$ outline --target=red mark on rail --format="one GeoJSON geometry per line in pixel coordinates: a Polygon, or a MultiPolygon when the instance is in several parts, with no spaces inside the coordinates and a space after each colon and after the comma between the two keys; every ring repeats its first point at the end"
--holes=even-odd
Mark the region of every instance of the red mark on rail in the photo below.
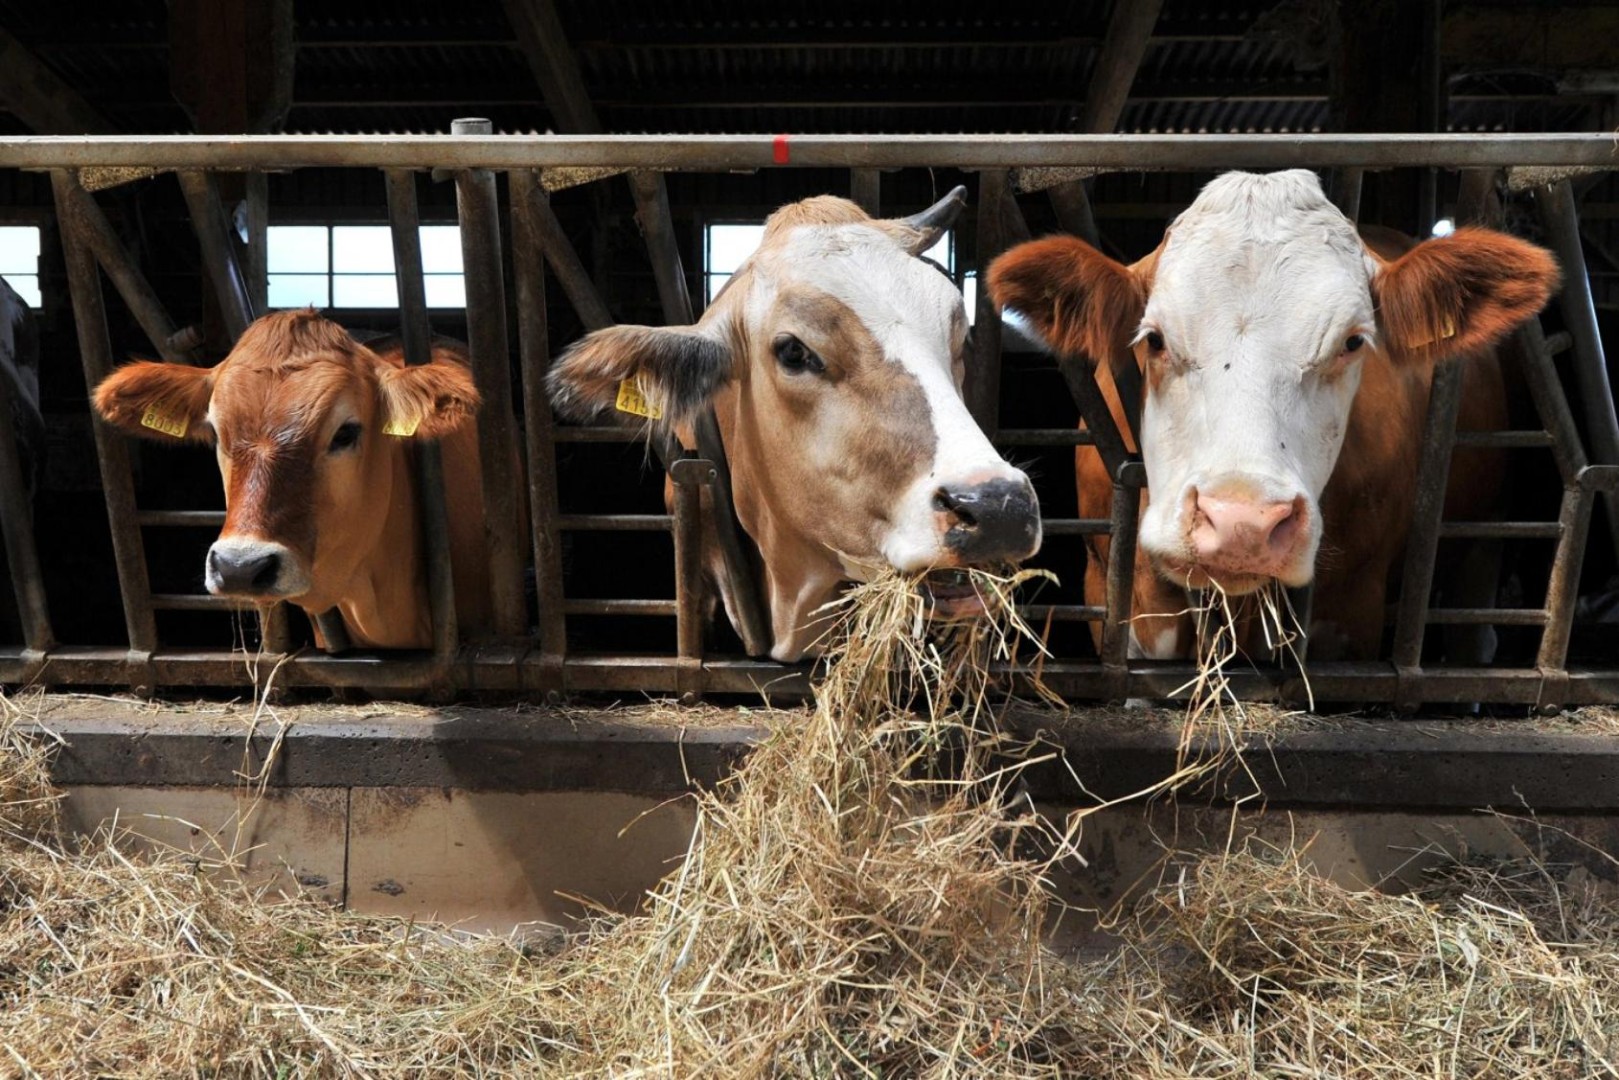
{"type": "Polygon", "coordinates": [[[784,134],[777,134],[773,140],[773,160],[776,165],[788,165],[790,156],[788,136],[784,134]]]}

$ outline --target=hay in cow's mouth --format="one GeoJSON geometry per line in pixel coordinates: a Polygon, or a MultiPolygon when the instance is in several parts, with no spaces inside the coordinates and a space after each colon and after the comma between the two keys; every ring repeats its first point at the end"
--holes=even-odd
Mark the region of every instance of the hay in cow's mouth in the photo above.
{"type": "MultiPolygon", "coordinates": [[[[1013,587],[1007,586],[1020,572],[1010,566],[945,568],[928,571],[919,578],[916,589],[928,606],[928,617],[931,621],[946,623],[991,616],[1011,608],[1013,587]]],[[[1019,583],[1033,577],[1050,576],[1031,571],[1018,578],[1019,583]]]]}

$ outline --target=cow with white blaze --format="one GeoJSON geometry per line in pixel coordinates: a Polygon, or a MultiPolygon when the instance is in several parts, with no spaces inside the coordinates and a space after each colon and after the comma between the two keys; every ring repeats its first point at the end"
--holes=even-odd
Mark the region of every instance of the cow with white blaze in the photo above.
{"type": "MultiPolygon", "coordinates": [[[[441,439],[458,625],[473,638],[490,627],[485,518],[475,425],[481,399],[461,348],[435,341],[431,363],[407,367],[397,338],[364,346],[338,325],[308,309],[268,314],[251,324],[227,358],[211,369],[148,360],[123,366],[97,386],[93,404],[103,419],[127,433],[161,441],[212,444],[225,488],[226,522],[205,560],[204,579],[210,593],[262,604],[287,599],[314,616],[337,608],[354,645],[425,648],[433,640],[413,446],[417,438],[441,439]]],[[[522,515],[521,492],[490,512],[522,515]]]]}
{"type": "MultiPolygon", "coordinates": [[[[1069,236],[1022,243],[999,258],[988,275],[997,303],[1022,314],[1052,347],[1100,360],[1133,348],[1144,382],[1139,435],[1151,496],[1141,517],[1133,603],[1132,650],[1137,656],[1184,657],[1193,645],[1183,591],[1216,585],[1231,595],[1251,593],[1273,580],[1293,587],[1316,582],[1312,655],[1371,659],[1380,646],[1387,588],[1409,533],[1420,445],[1435,361],[1464,357],[1460,428],[1489,431],[1506,425],[1506,391],[1494,345],[1543,307],[1560,277],[1553,258],[1540,248],[1500,233],[1470,227],[1418,245],[1385,230],[1358,230],[1325,196],[1314,173],[1296,170],[1267,175],[1229,173],[1211,182],[1169,228],[1158,248],[1134,265],[1122,265],[1069,236]]],[[[1475,519],[1489,514],[1499,473],[1458,450],[1447,498],[1447,515],[1475,519]]],[[[1106,518],[1112,482],[1093,448],[1077,453],[1081,514],[1106,518]]],[[[1105,536],[1092,542],[1086,585],[1088,602],[1102,603],[1108,545],[1105,536]]],[[[1122,430],[1123,408],[1104,362],[1096,375],[1122,430]]]]}
{"type": "MultiPolygon", "coordinates": [[[[786,206],[769,218],[761,244],[692,327],[619,326],[594,332],[568,351],[550,372],[551,395],[561,413],[581,419],[612,408],[626,379],[638,385],[687,446],[693,446],[691,420],[712,403],[729,462],[738,521],[760,548],[774,658],[793,661],[813,649],[824,628],[815,613],[849,580],[865,580],[880,568],[941,571],[929,577],[935,612],[966,615],[980,602],[955,569],[1016,563],[1037,551],[1041,537],[1037,499],[1027,476],[1003,460],[971,417],[962,399],[968,325],[961,295],[947,277],[918,257],[948,228],[962,202],[959,190],[912,219],[874,220],[848,200],[822,196],[786,206]]],[[[738,618],[716,546],[708,539],[704,557],[734,623],[738,618]]]]}

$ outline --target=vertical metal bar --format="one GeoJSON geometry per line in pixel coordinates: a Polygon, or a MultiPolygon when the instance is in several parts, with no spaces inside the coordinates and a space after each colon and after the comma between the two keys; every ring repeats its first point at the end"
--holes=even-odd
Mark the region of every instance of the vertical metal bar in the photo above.
{"type": "Polygon", "coordinates": [[[1337,168],[1332,175],[1332,200],[1339,210],[1351,221],[1358,221],[1364,176],[1364,169],[1358,166],[1337,168]]]}
{"type": "Polygon", "coordinates": [[[1461,360],[1454,358],[1438,362],[1434,371],[1418,469],[1417,488],[1405,556],[1402,590],[1397,615],[1393,658],[1397,671],[1419,669],[1430,594],[1434,577],[1440,522],[1442,517],[1461,394],[1461,360]]]}
{"type": "Polygon", "coordinates": [[[732,496],[732,482],[724,447],[714,410],[710,407],[700,414],[694,424],[699,455],[710,463],[715,536],[725,565],[733,600],[737,606],[738,630],[749,655],[764,656],[769,650],[772,640],[757,582],[751,541],[742,530],[735,512],[732,496]]]}
{"type": "MultiPolygon", "coordinates": [[[[455,177],[466,289],[469,345],[474,370],[484,401],[478,428],[485,500],[491,597],[495,633],[512,639],[526,634],[527,618],[523,582],[523,546],[516,517],[499,509],[510,505],[520,483],[514,424],[495,174],[485,170],[462,170],[455,177]]],[[[451,130],[458,135],[490,134],[491,126],[488,120],[455,120],[451,130]]]]}
{"type": "MultiPolygon", "coordinates": [[[[1619,464],[1619,415],[1616,410],[1581,241],[1575,198],[1570,181],[1562,180],[1538,191],[1535,203],[1548,243],[1563,267],[1563,287],[1559,299],[1560,311],[1574,341],[1573,366],[1585,415],[1591,462],[1604,465],[1619,464]]],[[[1619,499],[1604,491],[1604,499],[1616,552],[1619,552],[1619,499]]]]}
{"type": "Polygon", "coordinates": [[[243,267],[250,302],[254,311],[263,312],[268,310],[268,266],[267,255],[268,211],[268,175],[262,172],[255,171],[247,174],[245,204],[247,237],[244,250],[243,267]]]}
{"type": "Polygon", "coordinates": [[[1082,181],[1077,180],[1054,185],[1047,193],[1056,215],[1059,226],[1065,231],[1080,238],[1093,247],[1100,246],[1099,232],[1089,198],[1082,181]]]}
{"type": "Polygon", "coordinates": [[[668,325],[688,325],[696,320],[675,237],[665,181],[662,173],[638,171],[629,174],[630,186],[637,205],[637,215],[650,256],[665,320],[668,325]]]}
{"type": "Polygon", "coordinates": [[[1547,616],[1536,663],[1542,671],[1560,671],[1565,668],[1579,583],[1592,515],[1593,494],[1577,479],[1565,488],[1558,521],[1562,531],[1557,545],[1547,586],[1546,609],[1547,616]]]}
{"type": "Polygon", "coordinates": [[[261,606],[256,609],[259,621],[261,647],[266,653],[281,654],[290,651],[291,645],[287,605],[284,601],[261,606]]]}
{"type": "Polygon", "coordinates": [[[872,218],[878,217],[880,213],[881,172],[875,168],[856,167],[851,170],[851,199],[872,218]]]}
{"type": "MultiPolygon", "coordinates": [[[[524,213],[538,245],[579,317],[589,331],[613,325],[614,321],[587,270],[561,225],[544,190],[530,178],[522,185],[533,194],[522,200],[524,213]]],[[[508,173],[513,216],[518,213],[517,178],[521,170],[508,173]]]]}
{"type": "Polygon", "coordinates": [[[43,653],[54,643],[43,580],[33,529],[33,516],[27,486],[22,470],[13,416],[10,380],[0,378],[0,537],[3,541],[25,645],[30,652],[43,653]]]}
{"type": "Polygon", "coordinates": [[[1075,403],[1109,474],[1117,480],[1121,469],[1131,456],[1125,444],[1087,358],[1071,354],[1057,353],[1055,358],[1075,403]]]}
{"type": "Polygon", "coordinates": [[[335,654],[346,652],[352,647],[345,623],[338,608],[334,607],[315,616],[314,622],[322,637],[322,645],[325,652],[335,654]]]}
{"type": "Polygon", "coordinates": [[[1001,320],[987,289],[986,272],[991,261],[1000,254],[1004,246],[1004,232],[1001,221],[1002,201],[1007,189],[1008,175],[1006,169],[985,169],[979,175],[977,230],[977,264],[980,277],[973,331],[973,362],[966,375],[966,404],[982,430],[993,440],[998,428],[1002,353],[1001,320]]]}
{"type": "MultiPolygon", "coordinates": [[[[520,360],[526,428],[527,470],[542,663],[554,657],[558,666],[567,652],[554,422],[544,383],[550,363],[541,218],[549,214],[549,205],[531,170],[514,170],[508,174],[520,360]]],[[[559,669],[555,688],[561,690],[559,669]]]]}
{"type": "MultiPolygon", "coordinates": [[[[118,576],[130,651],[148,656],[157,646],[157,637],[143,545],[136,519],[137,510],[127,440],[98,420],[92,423],[118,576]]],[[[77,179],[64,170],[54,170],[52,176],[79,347],[87,388],[92,389],[112,370],[112,356],[99,273],[93,256],[85,244],[70,212],[64,212],[71,202],[70,187],[77,179]]]]}
{"type": "Polygon", "coordinates": [[[227,223],[215,179],[210,173],[185,170],[177,174],[199,242],[201,256],[208,276],[221,307],[227,332],[233,341],[238,339],[255,317],[255,310],[227,223]]]}
{"type": "Polygon", "coordinates": [[[677,655],[684,660],[701,659],[703,653],[702,580],[702,557],[700,496],[703,486],[713,484],[717,479],[711,462],[701,459],[686,459],[675,463],[670,472],[674,487],[674,520],[673,525],[676,577],[677,639],[677,655]]]}
{"type": "MultiPolygon", "coordinates": [[[[1441,46],[1440,0],[1421,0],[1421,36],[1418,78],[1421,92],[1419,102],[1418,129],[1423,132],[1436,132],[1440,130],[1445,110],[1445,89],[1440,52],[1441,46]]],[[[1418,224],[1422,235],[1426,235],[1437,219],[1438,191],[1438,169],[1432,166],[1423,166],[1418,169],[1418,224]]]]}
{"type": "MultiPolygon", "coordinates": [[[[454,659],[459,637],[447,509],[445,505],[442,448],[437,440],[421,439],[415,447],[418,496],[421,513],[435,658],[446,667],[454,659]]],[[[431,332],[426,307],[414,171],[403,169],[384,170],[400,311],[401,335],[406,365],[423,366],[432,361],[431,332]]]]}
{"type": "Polygon", "coordinates": [[[1128,697],[1128,652],[1141,492],[1139,487],[1115,481],[1111,511],[1111,535],[1105,588],[1106,616],[1103,626],[1102,663],[1112,685],[1110,697],[1128,697]]]}
{"type": "Polygon", "coordinates": [[[192,357],[173,346],[175,327],[162,304],[123,246],[111,224],[89,193],[82,188],[76,177],[69,175],[64,188],[66,199],[62,213],[72,217],[79,234],[160,356],[168,362],[191,363],[192,357]]]}

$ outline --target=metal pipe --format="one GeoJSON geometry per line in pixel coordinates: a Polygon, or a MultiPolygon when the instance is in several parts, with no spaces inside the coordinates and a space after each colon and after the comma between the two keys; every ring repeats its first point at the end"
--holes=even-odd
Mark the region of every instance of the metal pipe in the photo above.
{"type": "Polygon", "coordinates": [[[1101,656],[1103,667],[1121,683],[1117,690],[1110,690],[1108,697],[1128,697],[1125,673],[1128,657],[1141,492],[1139,487],[1115,482],[1111,509],[1112,533],[1105,583],[1106,619],[1103,625],[1101,656]]]}
{"type": "Polygon", "coordinates": [[[64,187],[65,201],[64,212],[72,216],[81,236],[159,355],[168,362],[194,364],[192,355],[174,347],[175,327],[162,303],[133,261],[100,207],[74,176],[70,176],[64,187]]]}
{"type": "Polygon", "coordinates": [[[0,538],[3,542],[25,646],[32,652],[42,653],[54,644],[43,577],[33,530],[33,512],[19,454],[12,404],[12,390],[9,379],[0,379],[0,538]]]}
{"type": "Polygon", "coordinates": [[[1547,620],[1546,611],[1538,609],[1500,608],[1483,607],[1479,608],[1430,608],[1427,614],[1428,625],[1508,625],[1543,626],[1547,620]]]}
{"type": "MultiPolygon", "coordinates": [[[[143,543],[136,520],[137,509],[127,440],[99,420],[91,421],[117,569],[130,652],[149,655],[158,645],[143,543]]],[[[78,343],[87,388],[93,389],[112,371],[113,363],[100,278],[94,257],[83,241],[73,215],[62,211],[71,202],[70,187],[76,181],[65,172],[57,171],[52,176],[78,343]]],[[[134,680],[145,685],[143,676],[135,673],[134,680]]]]}
{"type": "Polygon", "coordinates": [[[1587,456],[1538,318],[1531,318],[1513,335],[1523,375],[1538,417],[1545,426],[1555,464],[1565,485],[1572,483],[1588,463],[1587,456]]]}
{"type": "Polygon", "coordinates": [[[863,167],[851,169],[850,198],[870,216],[874,218],[880,216],[881,194],[881,171],[875,168],[863,167]]]}
{"type": "Polygon", "coordinates": [[[673,526],[673,516],[666,514],[564,514],[557,517],[557,527],[564,531],[647,531],[668,532],[673,526]]]}
{"type": "MultiPolygon", "coordinates": [[[[965,380],[965,400],[971,414],[985,434],[994,439],[999,423],[999,398],[1002,359],[1001,318],[986,287],[980,287],[977,296],[972,338],[973,358],[965,380]]],[[[976,258],[982,285],[990,262],[1003,251],[1005,231],[1002,227],[1002,200],[1006,196],[1008,177],[1005,169],[989,169],[979,174],[976,239],[977,247],[976,258]]]]}
{"type": "Polygon", "coordinates": [[[1112,522],[1108,519],[1044,519],[1041,524],[1044,536],[1077,535],[1107,535],[1111,532],[1112,522]]]}
{"type": "Polygon", "coordinates": [[[603,616],[607,615],[630,616],[678,616],[678,600],[627,598],[615,599],[567,599],[564,604],[566,614],[603,616]]]}
{"type": "Polygon", "coordinates": [[[1333,202],[1344,216],[1353,222],[1358,221],[1364,176],[1364,170],[1358,165],[1346,165],[1334,170],[1331,185],[1333,202]]]}
{"type": "Polygon", "coordinates": [[[1095,446],[1110,474],[1117,480],[1123,480],[1121,471],[1132,458],[1115,423],[1107,402],[1096,380],[1089,360],[1083,357],[1058,353],[1055,359],[1095,446]]]}
{"type": "Polygon", "coordinates": [[[1204,172],[1233,168],[1437,166],[1441,167],[1578,166],[1615,168],[1611,137],[1606,132],[1502,134],[1482,138],[1474,133],[1280,134],[1113,134],[865,135],[794,135],[785,146],[774,135],[494,135],[25,136],[0,139],[0,168],[46,169],[91,166],[178,169],[254,170],[344,166],[481,169],[576,167],[720,171],[777,168],[784,149],[791,167],[959,168],[1086,167],[1098,170],[1180,169],[1204,172]]]}
{"type": "Polygon", "coordinates": [[[631,190],[637,206],[636,217],[642,230],[651,261],[665,322],[670,326],[689,325],[695,321],[694,311],[683,270],[663,176],[657,172],[636,171],[629,176],[631,190]]]}
{"type": "MultiPolygon", "coordinates": [[[[526,430],[528,497],[536,582],[541,654],[560,662],[566,651],[563,568],[561,554],[561,531],[566,527],[560,514],[555,439],[556,426],[544,384],[550,364],[545,279],[546,228],[557,223],[532,172],[521,170],[509,174],[513,272],[516,294],[520,362],[526,430]]],[[[567,253],[573,254],[563,237],[567,253]]]]}
{"type": "Polygon", "coordinates": [[[234,343],[256,317],[250,293],[229,232],[216,181],[210,173],[182,170],[178,176],[198,240],[205,269],[221,308],[227,332],[234,343]]]}
{"type": "MultiPolygon", "coordinates": [[[[466,313],[472,366],[484,401],[478,428],[486,512],[485,526],[494,632],[501,637],[518,638],[528,632],[523,580],[524,545],[516,516],[500,510],[510,504],[521,483],[518,452],[515,439],[499,221],[495,176],[488,171],[472,169],[458,172],[455,179],[467,302],[466,313]]],[[[454,120],[453,129],[458,136],[478,132],[488,137],[489,120],[454,120]]]]}
{"type": "MultiPolygon", "coordinates": [[[[458,648],[459,630],[441,443],[433,439],[422,439],[413,445],[434,654],[446,671],[458,648]]],[[[391,168],[384,173],[399,306],[401,340],[406,366],[423,366],[432,362],[432,333],[426,310],[415,172],[391,168]]]]}
{"type": "Polygon", "coordinates": [[[768,654],[772,640],[771,627],[758,585],[757,571],[758,557],[751,540],[742,529],[734,508],[732,481],[721,435],[713,409],[701,411],[694,425],[699,454],[710,462],[713,478],[710,483],[713,525],[736,610],[738,632],[750,657],[768,654]]]}
{"type": "Polygon", "coordinates": [[[1094,438],[1088,430],[1073,428],[1058,428],[1054,429],[1000,429],[992,441],[998,446],[1067,446],[1094,445],[1094,438]]]}
{"type": "Polygon", "coordinates": [[[508,175],[515,234],[517,215],[522,212],[546,260],[587,330],[595,330],[613,325],[614,321],[587,270],[557,218],[544,189],[534,181],[532,171],[515,169],[508,175]]]}
{"type": "Polygon", "coordinates": [[[674,487],[674,516],[675,581],[677,628],[677,657],[700,661],[703,654],[704,630],[702,612],[703,592],[702,581],[701,492],[704,485],[712,485],[716,479],[712,463],[701,459],[686,459],[675,463],[669,473],[674,487]]]}
{"type": "Polygon", "coordinates": [[[1417,476],[1417,486],[1407,543],[1394,642],[1393,660],[1398,671],[1419,669],[1430,594],[1435,572],[1435,562],[1462,388],[1461,360],[1453,358],[1438,362],[1433,374],[1417,476]]]}
{"type": "MultiPolygon", "coordinates": [[[[313,621],[322,638],[322,646],[325,652],[334,655],[349,652],[353,647],[344,621],[338,609],[334,607],[315,616],[313,621]]],[[[424,687],[439,679],[437,672],[441,669],[435,660],[433,679],[420,681],[419,685],[424,687]]]]}
{"type": "Polygon", "coordinates": [[[1547,586],[1545,627],[1536,661],[1537,667],[1544,671],[1562,671],[1566,665],[1578,588],[1592,513],[1592,493],[1581,483],[1587,472],[1583,469],[1580,478],[1565,489],[1558,521],[1564,532],[1554,556],[1547,586]]]}

